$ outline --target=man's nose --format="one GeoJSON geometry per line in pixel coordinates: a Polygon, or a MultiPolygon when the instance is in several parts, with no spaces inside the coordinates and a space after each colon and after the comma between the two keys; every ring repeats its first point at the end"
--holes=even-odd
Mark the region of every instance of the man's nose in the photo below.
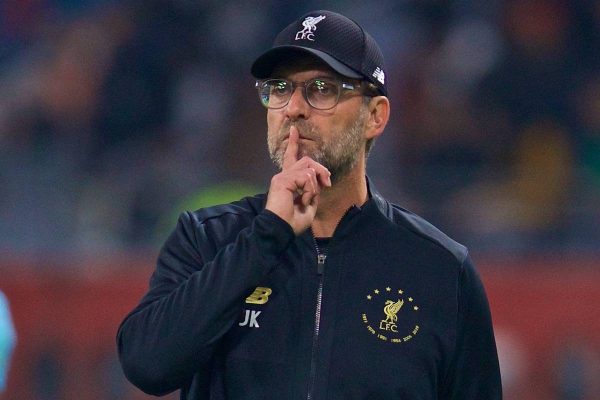
{"type": "Polygon", "coordinates": [[[300,118],[307,118],[310,111],[311,106],[307,102],[304,96],[304,88],[300,86],[294,88],[289,101],[286,107],[286,115],[292,120],[300,118]]]}

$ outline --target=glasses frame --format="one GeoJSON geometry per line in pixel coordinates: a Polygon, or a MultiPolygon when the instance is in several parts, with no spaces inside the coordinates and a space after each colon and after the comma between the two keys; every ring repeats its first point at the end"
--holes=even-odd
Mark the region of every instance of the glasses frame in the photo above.
{"type": "Polygon", "coordinates": [[[363,89],[362,83],[352,83],[330,78],[321,77],[317,77],[304,81],[293,81],[282,78],[272,78],[261,80],[257,80],[255,83],[255,87],[258,92],[260,102],[265,108],[274,110],[281,109],[287,106],[297,87],[301,87],[303,97],[307,104],[311,107],[318,110],[330,110],[337,106],[343,91],[351,91],[363,89]],[[331,107],[323,108],[314,106],[309,99],[306,92],[306,87],[311,84],[319,80],[335,84],[339,89],[334,103],[331,107]],[[271,107],[265,104],[261,92],[265,83],[271,81],[284,82],[292,88],[287,99],[282,105],[275,107],[271,107]]]}

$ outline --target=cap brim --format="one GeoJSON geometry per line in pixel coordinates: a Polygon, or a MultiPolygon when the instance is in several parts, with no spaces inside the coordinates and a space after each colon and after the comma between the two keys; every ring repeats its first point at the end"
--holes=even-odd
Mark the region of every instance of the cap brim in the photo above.
{"type": "Polygon", "coordinates": [[[359,79],[363,78],[363,75],[355,71],[328,54],[319,50],[300,46],[289,45],[285,45],[272,48],[257,58],[250,69],[253,76],[259,79],[264,79],[272,76],[273,69],[282,61],[294,53],[303,53],[312,55],[323,61],[335,71],[343,76],[351,78],[359,79]]]}

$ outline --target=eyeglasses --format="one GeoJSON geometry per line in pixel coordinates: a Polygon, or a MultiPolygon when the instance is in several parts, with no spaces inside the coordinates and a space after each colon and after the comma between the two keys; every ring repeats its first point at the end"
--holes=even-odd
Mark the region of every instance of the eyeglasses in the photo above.
{"type": "Polygon", "coordinates": [[[343,91],[347,90],[351,91],[361,88],[360,84],[354,84],[323,78],[316,78],[302,82],[295,82],[284,79],[269,79],[256,82],[256,86],[260,100],[263,106],[269,109],[279,109],[285,107],[289,102],[296,87],[302,87],[302,91],[304,98],[311,107],[320,110],[326,110],[331,109],[337,105],[343,91]]]}

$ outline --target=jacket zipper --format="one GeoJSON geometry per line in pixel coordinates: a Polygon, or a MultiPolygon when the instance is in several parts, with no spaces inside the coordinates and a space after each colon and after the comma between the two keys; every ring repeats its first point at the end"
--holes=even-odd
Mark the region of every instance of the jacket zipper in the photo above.
{"type": "MultiPolygon", "coordinates": [[[[323,290],[325,262],[327,258],[327,255],[322,253],[319,248],[314,234],[312,234],[314,246],[317,254],[317,272],[319,279],[318,283],[316,308],[315,315],[315,326],[312,344],[309,383],[307,396],[307,400],[314,400],[314,390],[316,375],[318,340],[320,328],[321,313],[323,290]]],[[[353,207],[350,207],[342,216],[336,225],[335,231],[344,217],[346,216],[353,207]]]]}
{"type": "Polygon", "coordinates": [[[321,311],[323,287],[323,283],[324,267],[327,256],[319,252],[319,249],[313,236],[315,243],[315,247],[317,251],[317,273],[319,277],[319,281],[317,295],[317,300],[315,316],[315,326],[312,345],[311,356],[311,360],[308,392],[307,396],[307,400],[312,400],[316,375],[316,360],[318,340],[320,327],[321,311]]]}

